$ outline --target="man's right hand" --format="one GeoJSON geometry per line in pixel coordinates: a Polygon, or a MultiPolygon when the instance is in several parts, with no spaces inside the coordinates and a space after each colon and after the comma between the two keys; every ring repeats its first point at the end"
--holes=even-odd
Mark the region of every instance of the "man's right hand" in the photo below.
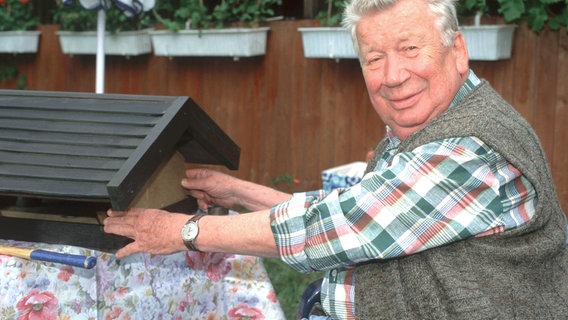
{"type": "Polygon", "coordinates": [[[245,209],[251,211],[256,211],[268,209],[276,204],[290,199],[291,195],[259,184],[239,179],[223,173],[208,169],[202,168],[197,169],[188,169],[185,173],[186,178],[182,180],[181,185],[188,190],[189,195],[197,199],[198,206],[203,210],[215,205],[230,209],[236,210],[245,209]]]}
{"type": "Polygon", "coordinates": [[[234,191],[237,190],[239,184],[244,182],[244,181],[217,171],[203,168],[186,170],[185,177],[181,182],[182,187],[188,190],[189,195],[197,199],[199,209],[206,210],[211,206],[217,205],[228,209],[232,209],[239,205],[239,200],[234,191]]]}

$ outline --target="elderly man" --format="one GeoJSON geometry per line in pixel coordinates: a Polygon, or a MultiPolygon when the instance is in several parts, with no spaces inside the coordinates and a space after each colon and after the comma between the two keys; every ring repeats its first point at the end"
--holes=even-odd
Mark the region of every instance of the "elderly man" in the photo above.
{"type": "Polygon", "coordinates": [[[387,127],[387,136],[380,142],[361,182],[355,186],[326,193],[322,190],[291,195],[209,170],[188,170],[182,184],[195,197],[202,208],[215,204],[229,208],[244,207],[253,212],[241,215],[189,217],[156,210],[134,209],[124,212],[109,211],[104,231],[130,237],[135,241],[115,253],[119,258],[136,252],[169,253],[186,249],[217,252],[229,252],[280,258],[299,271],[327,270],[322,286],[322,308],[332,319],[453,319],[474,319],[487,318],[508,319],[565,318],[568,313],[568,262],[564,245],[566,237],[566,220],[556,195],[546,157],[533,130],[485,81],[479,79],[469,68],[466,43],[458,28],[453,0],[353,0],[347,6],[343,23],[352,33],[370,98],[376,111],[387,127]]]}

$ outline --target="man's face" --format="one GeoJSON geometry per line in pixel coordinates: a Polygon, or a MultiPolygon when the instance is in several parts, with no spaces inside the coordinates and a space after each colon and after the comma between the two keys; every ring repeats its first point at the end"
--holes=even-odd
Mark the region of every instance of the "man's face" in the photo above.
{"type": "Polygon", "coordinates": [[[426,123],[447,109],[455,94],[467,76],[467,51],[463,37],[459,33],[451,47],[443,47],[441,39],[441,33],[435,25],[435,18],[423,0],[403,0],[384,11],[363,17],[357,27],[357,34],[362,60],[362,69],[366,84],[373,106],[381,118],[394,132],[400,139],[404,139],[409,135],[423,127],[426,123]]]}

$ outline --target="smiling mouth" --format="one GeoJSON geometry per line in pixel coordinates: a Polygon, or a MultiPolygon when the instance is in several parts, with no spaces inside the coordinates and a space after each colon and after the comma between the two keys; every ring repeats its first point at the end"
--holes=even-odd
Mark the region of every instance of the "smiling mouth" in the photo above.
{"type": "Polygon", "coordinates": [[[401,98],[393,98],[389,99],[391,105],[396,109],[405,109],[414,106],[418,101],[420,97],[420,92],[401,98]]]}

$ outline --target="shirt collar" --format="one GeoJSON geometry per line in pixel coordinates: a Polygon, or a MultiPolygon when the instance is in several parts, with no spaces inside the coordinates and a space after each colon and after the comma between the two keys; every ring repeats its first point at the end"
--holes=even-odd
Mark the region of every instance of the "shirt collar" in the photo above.
{"type": "Polygon", "coordinates": [[[466,96],[480,83],[480,79],[476,76],[472,70],[470,70],[469,73],[468,77],[464,84],[460,87],[454,98],[450,104],[449,109],[453,108],[456,105],[466,96]]]}
{"type": "MultiPolygon", "coordinates": [[[[458,90],[448,108],[449,110],[455,106],[476,87],[480,83],[480,79],[476,76],[473,70],[469,70],[469,74],[468,77],[464,83],[458,90]]],[[[389,145],[396,146],[400,143],[400,138],[396,137],[389,126],[386,126],[386,130],[387,136],[389,140],[389,145]]]]}

